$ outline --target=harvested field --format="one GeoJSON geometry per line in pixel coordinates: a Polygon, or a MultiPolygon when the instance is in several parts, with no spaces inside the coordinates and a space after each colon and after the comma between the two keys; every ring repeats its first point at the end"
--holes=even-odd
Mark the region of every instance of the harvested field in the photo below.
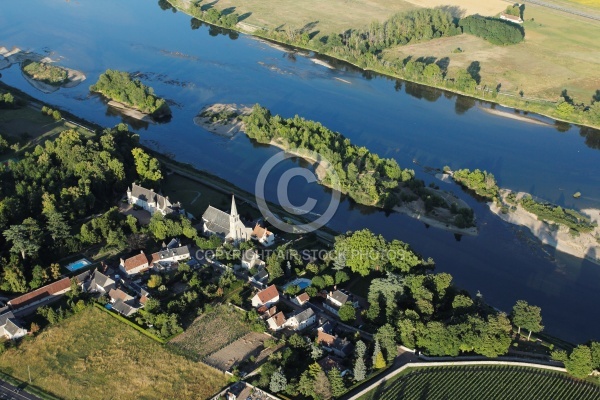
{"type": "Polygon", "coordinates": [[[264,348],[264,342],[271,337],[263,333],[251,332],[239,339],[209,356],[204,361],[208,364],[223,371],[226,371],[239,364],[240,362],[253,355],[258,356],[264,348]]]}
{"type": "Polygon", "coordinates": [[[216,308],[212,311],[204,314],[197,318],[187,330],[173,339],[170,344],[176,348],[198,359],[202,359],[224,347],[250,332],[250,328],[247,322],[245,322],[243,313],[232,307],[223,305],[216,308]]]}

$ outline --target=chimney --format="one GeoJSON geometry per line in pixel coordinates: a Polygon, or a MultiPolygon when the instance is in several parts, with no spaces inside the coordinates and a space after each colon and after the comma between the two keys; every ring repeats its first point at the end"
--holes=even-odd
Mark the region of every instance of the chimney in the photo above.
{"type": "Polygon", "coordinates": [[[140,254],[144,254],[144,251],[142,250],[140,250],[140,254]]]}

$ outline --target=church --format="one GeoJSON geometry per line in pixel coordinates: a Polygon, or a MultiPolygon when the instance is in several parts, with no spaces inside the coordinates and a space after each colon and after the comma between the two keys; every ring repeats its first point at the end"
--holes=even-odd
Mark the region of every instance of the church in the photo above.
{"type": "Polygon", "coordinates": [[[203,224],[203,230],[206,235],[217,235],[227,241],[233,242],[233,244],[238,244],[241,242],[250,240],[253,231],[252,228],[247,228],[240,219],[237,209],[234,196],[232,196],[231,210],[229,214],[212,206],[209,206],[202,216],[203,224]]]}

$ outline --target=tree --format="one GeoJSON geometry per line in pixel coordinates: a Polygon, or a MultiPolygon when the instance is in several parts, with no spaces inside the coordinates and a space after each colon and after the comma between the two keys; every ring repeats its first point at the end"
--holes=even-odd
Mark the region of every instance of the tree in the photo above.
{"type": "Polygon", "coordinates": [[[530,305],[525,300],[518,300],[513,308],[512,321],[518,328],[518,333],[520,334],[521,327],[526,329],[529,331],[528,340],[529,340],[532,332],[541,332],[544,327],[541,323],[542,321],[541,312],[541,308],[536,306],[530,305]]]}
{"type": "Polygon", "coordinates": [[[381,347],[385,354],[385,358],[388,363],[392,363],[397,355],[396,333],[392,325],[386,324],[379,328],[375,335],[375,339],[380,343],[381,347]]]}
{"type": "Polygon", "coordinates": [[[361,356],[356,359],[353,371],[355,381],[361,381],[365,379],[366,378],[367,370],[364,360],[365,359],[361,356]]]}
{"type": "Polygon", "coordinates": [[[340,284],[348,281],[349,279],[349,277],[347,273],[343,271],[337,271],[335,274],[335,284],[340,284]]]}
{"type": "Polygon", "coordinates": [[[344,394],[346,390],[345,384],[340,371],[338,368],[334,367],[327,373],[331,389],[331,394],[336,398],[344,394]]]}
{"type": "Polygon", "coordinates": [[[290,296],[294,296],[299,293],[301,289],[300,288],[298,285],[288,285],[285,290],[284,293],[290,295],[290,296]]]}
{"type": "Polygon", "coordinates": [[[589,347],[583,345],[579,345],[573,350],[569,356],[568,360],[565,361],[565,367],[569,373],[575,377],[582,379],[588,376],[593,370],[592,353],[589,347]]]}
{"type": "MultiPolygon", "coordinates": [[[[332,398],[332,392],[331,385],[327,376],[318,364],[312,364],[318,367],[318,372],[315,373],[314,380],[315,387],[314,389],[315,395],[313,396],[315,399],[322,400],[320,399],[327,400],[332,398]]],[[[313,369],[317,370],[316,367],[313,369]]]]}
{"type": "Polygon", "coordinates": [[[57,263],[52,263],[50,266],[50,273],[53,280],[57,280],[61,275],[60,270],[60,265],[57,263]]]}
{"type": "Polygon", "coordinates": [[[386,364],[385,359],[381,350],[380,345],[378,340],[375,340],[375,346],[373,352],[372,360],[373,370],[385,368],[386,364]]]}
{"type": "Polygon", "coordinates": [[[356,311],[354,307],[351,302],[346,302],[346,303],[342,305],[338,311],[338,313],[339,317],[342,322],[350,322],[355,320],[356,318],[356,311]]]}
{"type": "Polygon", "coordinates": [[[53,241],[56,242],[61,243],[69,237],[70,237],[70,227],[66,222],[63,214],[58,212],[51,212],[46,215],[47,219],[47,228],[53,241]]]}
{"type": "Polygon", "coordinates": [[[77,278],[75,277],[70,279],[70,290],[66,293],[67,297],[74,299],[78,297],[82,292],[82,289],[77,278]]]}
{"type": "Polygon", "coordinates": [[[26,218],[21,225],[11,225],[3,234],[7,240],[12,242],[12,246],[11,251],[18,253],[20,253],[24,260],[27,256],[34,257],[37,253],[41,246],[42,231],[40,229],[36,220],[32,218],[26,218]]]}
{"type": "Polygon", "coordinates": [[[313,344],[312,346],[311,344],[311,358],[316,361],[317,360],[321,358],[323,354],[323,350],[318,346],[313,344]]]}
{"type": "Polygon", "coordinates": [[[30,328],[30,332],[33,336],[34,335],[38,332],[39,332],[40,328],[38,324],[34,322],[32,322],[30,328]]]}
{"type": "Polygon", "coordinates": [[[452,307],[453,309],[464,308],[468,308],[472,306],[473,304],[473,300],[468,296],[459,294],[455,296],[452,303],[452,307]]]}
{"type": "Polygon", "coordinates": [[[575,110],[574,106],[566,101],[561,101],[556,107],[556,114],[559,118],[563,119],[567,119],[573,114],[575,110]]]}
{"type": "Polygon", "coordinates": [[[286,389],[287,383],[287,379],[281,369],[280,367],[278,370],[274,372],[271,376],[269,387],[272,392],[277,393],[286,389]]]}
{"type": "Polygon", "coordinates": [[[40,287],[44,285],[49,279],[49,277],[46,270],[45,270],[39,265],[37,265],[33,268],[32,273],[32,279],[29,284],[32,289],[35,289],[40,287]]]}
{"type": "Polygon", "coordinates": [[[600,343],[598,342],[592,342],[590,346],[591,350],[592,361],[593,365],[593,369],[600,371],[600,343]]]}
{"type": "Polygon", "coordinates": [[[3,277],[1,286],[3,290],[21,293],[27,292],[28,289],[25,277],[21,266],[16,263],[12,262],[8,265],[4,266],[3,277]]]}
{"type": "Polygon", "coordinates": [[[144,181],[150,181],[154,182],[162,179],[162,174],[159,161],[155,158],[147,154],[143,149],[139,148],[133,148],[132,153],[137,172],[140,178],[144,181]]]}
{"type": "Polygon", "coordinates": [[[149,288],[155,288],[159,287],[162,283],[162,277],[159,275],[155,274],[150,277],[147,284],[149,288]]]}

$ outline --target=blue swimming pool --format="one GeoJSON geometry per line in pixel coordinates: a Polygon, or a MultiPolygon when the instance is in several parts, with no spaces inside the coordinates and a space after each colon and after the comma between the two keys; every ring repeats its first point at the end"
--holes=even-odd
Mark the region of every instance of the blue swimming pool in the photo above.
{"type": "Polygon", "coordinates": [[[296,285],[302,290],[306,289],[307,287],[311,285],[311,280],[304,278],[298,278],[293,281],[290,282],[283,286],[283,290],[285,290],[288,286],[292,285],[296,285]]]}
{"type": "Polygon", "coordinates": [[[71,263],[66,266],[67,269],[72,272],[85,267],[91,264],[91,262],[84,258],[77,261],[71,263]]]}

